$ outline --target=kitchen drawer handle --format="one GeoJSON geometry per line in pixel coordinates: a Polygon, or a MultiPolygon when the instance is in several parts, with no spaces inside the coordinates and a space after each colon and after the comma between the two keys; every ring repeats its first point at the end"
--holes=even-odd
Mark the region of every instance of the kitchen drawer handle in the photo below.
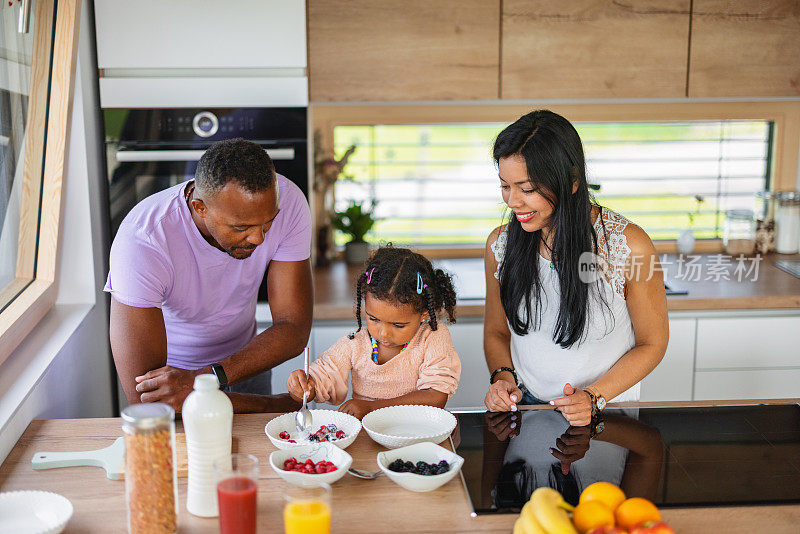
{"type": "MultiPolygon", "coordinates": [[[[116,156],[117,162],[166,162],[189,161],[198,161],[205,151],[203,150],[164,150],[142,151],[126,151],[117,151],[116,156]]],[[[295,157],[295,148],[277,148],[275,149],[265,149],[268,155],[274,160],[293,160],[295,157]]]]}

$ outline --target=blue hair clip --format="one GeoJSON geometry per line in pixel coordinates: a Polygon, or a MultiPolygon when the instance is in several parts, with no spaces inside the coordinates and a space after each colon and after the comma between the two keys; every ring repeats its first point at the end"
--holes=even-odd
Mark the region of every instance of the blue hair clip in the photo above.
{"type": "Polygon", "coordinates": [[[423,280],[421,275],[418,271],[417,276],[417,286],[416,290],[417,294],[422,294],[423,289],[428,286],[427,285],[423,283],[423,280]]]}

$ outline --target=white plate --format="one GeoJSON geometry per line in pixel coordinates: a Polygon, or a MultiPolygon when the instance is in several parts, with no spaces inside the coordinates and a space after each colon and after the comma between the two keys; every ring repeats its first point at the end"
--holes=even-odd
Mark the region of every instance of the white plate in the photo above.
{"type": "MultiPolygon", "coordinates": [[[[361,429],[361,422],[356,418],[348,414],[331,410],[313,409],[310,410],[312,417],[312,433],[321,426],[333,424],[340,430],[345,432],[346,438],[330,442],[343,450],[353,443],[361,429]]],[[[277,417],[268,422],[265,427],[265,432],[274,446],[280,449],[291,449],[306,445],[309,442],[303,442],[298,438],[295,420],[295,411],[277,417]],[[279,434],[284,431],[288,432],[292,438],[298,441],[294,444],[280,438],[279,434]]]]}
{"type": "Polygon", "coordinates": [[[434,490],[448,482],[459,472],[464,462],[463,458],[444,448],[429,442],[423,442],[412,445],[378,453],[377,462],[381,470],[393,481],[402,487],[411,491],[420,492],[425,492],[434,490]],[[391,471],[388,467],[394,460],[399,458],[416,464],[419,460],[428,463],[437,463],[443,459],[450,464],[450,471],[437,475],[421,475],[413,473],[402,473],[391,471]]]}
{"type": "Polygon", "coordinates": [[[0,493],[0,534],[58,534],[63,530],[73,513],[73,506],[68,499],[58,494],[44,491],[13,491],[0,493]]]}
{"type": "Polygon", "coordinates": [[[312,443],[290,449],[278,450],[270,453],[269,462],[274,471],[282,478],[292,484],[300,486],[316,486],[321,482],[332,484],[343,477],[352,464],[352,457],[346,452],[330,443],[312,443]],[[330,473],[316,474],[310,474],[283,470],[284,462],[294,456],[299,461],[303,462],[309,458],[315,463],[323,460],[329,461],[337,465],[337,470],[330,473]]]}
{"type": "Polygon", "coordinates": [[[456,426],[456,418],[448,411],[435,407],[423,405],[401,405],[382,408],[369,413],[362,419],[363,427],[374,441],[390,449],[396,448],[423,442],[440,443],[450,435],[456,426]]]}

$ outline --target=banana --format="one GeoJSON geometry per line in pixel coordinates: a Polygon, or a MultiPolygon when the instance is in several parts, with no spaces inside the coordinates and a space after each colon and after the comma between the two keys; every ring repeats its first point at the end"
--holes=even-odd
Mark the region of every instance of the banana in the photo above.
{"type": "Polygon", "coordinates": [[[533,511],[531,502],[530,501],[522,507],[520,515],[515,524],[513,534],[548,534],[546,530],[543,529],[537,520],[533,511]]]}
{"type": "Polygon", "coordinates": [[[551,488],[545,487],[535,489],[529,502],[533,514],[541,527],[549,534],[578,534],[571,521],[567,512],[575,509],[565,501],[559,492],[551,488]]]}

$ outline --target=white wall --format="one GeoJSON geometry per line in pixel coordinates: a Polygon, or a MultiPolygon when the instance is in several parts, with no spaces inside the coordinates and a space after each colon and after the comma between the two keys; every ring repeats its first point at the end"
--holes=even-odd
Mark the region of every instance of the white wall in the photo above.
{"type": "Polygon", "coordinates": [[[55,306],[18,348],[0,367],[0,462],[4,459],[32,419],[49,418],[109,417],[114,415],[112,377],[114,373],[108,343],[108,322],[107,299],[101,291],[105,271],[102,245],[105,231],[102,219],[104,197],[100,182],[104,163],[101,155],[102,135],[90,1],[85,0],[82,12],[68,160],[63,189],[64,203],[58,297],[55,306]]]}

